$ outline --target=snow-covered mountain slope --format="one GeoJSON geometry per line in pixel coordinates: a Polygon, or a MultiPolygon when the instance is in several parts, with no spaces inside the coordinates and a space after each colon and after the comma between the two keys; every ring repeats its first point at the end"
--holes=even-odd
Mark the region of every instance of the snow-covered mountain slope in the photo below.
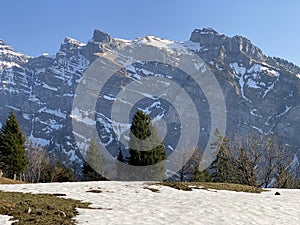
{"type": "Polygon", "coordinates": [[[299,190],[275,189],[258,194],[227,191],[194,189],[190,191],[177,190],[169,187],[155,185],[151,185],[141,182],[78,182],[74,183],[23,184],[19,185],[0,185],[0,190],[30,193],[57,193],[67,195],[63,198],[69,198],[92,203],[91,207],[95,209],[78,209],[79,215],[74,218],[78,224],[146,224],[222,224],[280,224],[298,225],[300,222],[300,213],[299,209],[300,195],[299,190]],[[92,193],[91,190],[101,190],[101,193],[92,193]],[[146,188],[152,188],[157,190],[157,192],[153,192],[146,188]],[[277,190],[282,195],[274,195],[277,190]]]}
{"type": "Polygon", "coordinates": [[[30,57],[25,55],[21,53],[15,52],[13,48],[5,43],[1,40],[0,41],[0,71],[1,71],[6,68],[10,68],[14,66],[19,67],[28,61],[30,57]]]}
{"type": "MultiPolygon", "coordinates": [[[[197,29],[192,32],[190,40],[184,42],[180,42],[149,36],[132,40],[115,39],[96,29],[92,38],[85,44],[71,38],[65,38],[58,52],[55,56],[44,55],[33,58],[14,52],[12,48],[0,41],[0,78],[2,85],[0,89],[0,122],[4,122],[10,110],[14,110],[25,133],[34,141],[43,145],[49,145],[49,149],[58,152],[64,160],[69,159],[74,162],[80,162],[80,154],[76,145],[72,128],[71,117],[81,118],[76,110],[72,112],[72,104],[77,86],[87,68],[102,54],[114,52],[114,49],[138,48],[144,45],[159,49],[164,53],[166,57],[177,55],[189,54],[189,49],[199,56],[207,64],[218,80],[225,98],[227,113],[227,128],[226,133],[230,136],[235,134],[244,135],[252,131],[257,131],[263,134],[278,134],[283,142],[293,150],[294,162],[299,162],[300,139],[296,137],[300,132],[300,97],[300,68],[282,59],[265,56],[260,49],[252,44],[248,39],[239,36],[229,37],[218,33],[210,28],[197,29]]],[[[200,124],[200,147],[205,149],[211,129],[210,107],[206,97],[200,89],[192,88],[190,81],[183,72],[162,63],[150,62],[137,62],[127,66],[126,71],[123,75],[115,76],[110,79],[105,87],[106,93],[99,97],[96,119],[98,123],[98,131],[104,145],[109,147],[112,154],[116,155],[119,149],[121,138],[125,139],[130,125],[124,123],[114,127],[110,117],[110,109],[122,87],[133,80],[137,81],[144,76],[161,77],[176,82],[189,93],[201,113],[200,124]]],[[[172,106],[158,96],[151,96],[144,94],[145,100],[135,107],[142,109],[151,114],[154,120],[169,119],[170,123],[169,132],[165,139],[165,143],[169,154],[176,149],[176,141],[180,135],[180,124],[172,123],[178,116],[172,106]]],[[[295,171],[299,164],[294,163],[293,167],[295,171]]],[[[197,69],[201,69],[201,65],[197,65],[197,69]]],[[[84,120],[87,124],[92,121],[84,120]]]]}

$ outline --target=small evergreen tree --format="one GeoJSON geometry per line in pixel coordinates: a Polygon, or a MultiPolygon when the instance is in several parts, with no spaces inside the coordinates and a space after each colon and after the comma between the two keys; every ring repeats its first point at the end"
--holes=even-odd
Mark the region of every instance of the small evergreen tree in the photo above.
{"type": "Polygon", "coordinates": [[[2,170],[3,170],[6,177],[17,179],[15,178],[21,179],[21,174],[25,171],[28,164],[28,160],[26,156],[25,147],[25,139],[21,131],[17,120],[13,112],[11,111],[8,118],[6,122],[1,129],[0,134],[0,161],[2,166],[2,170]]]}
{"type": "Polygon", "coordinates": [[[207,182],[211,181],[211,175],[210,175],[208,170],[201,170],[200,167],[200,163],[202,156],[202,155],[199,148],[198,147],[194,148],[192,156],[185,163],[186,159],[183,155],[183,162],[185,162],[181,169],[178,173],[178,177],[180,182],[187,182],[185,181],[192,182],[207,182]]]}
{"type": "Polygon", "coordinates": [[[190,181],[195,182],[211,182],[212,180],[212,178],[208,170],[209,169],[201,170],[200,167],[200,162],[202,158],[202,154],[201,154],[199,149],[197,148],[195,148],[194,152],[191,159],[189,160],[193,163],[191,163],[192,166],[190,170],[191,172],[190,181]]]}
{"type": "Polygon", "coordinates": [[[85,161],[83,164],[83,168],[82,172],[84,177],[84,180],[91,181],[107,180],[102,176],[102,174],[103,158],[99,151],[95,142],[94,139],[92,139],[89,147],[86,153],[85,161]]]}
{"type": "Polygon", "coordinates": [[[215,134],[217,138],[217,142],[213,144],[218,148],[218,152],[215,159],[212,163],[213,174],[212,175],[213,181],[218,182],[239,183],[238,170],[238,166],[236,163],[230,147],[230,140],[226,137],[220,134],[220,133],[217,129],[215,133],[215,134]]]}
{"type": "Polygon", "coordinates": [[[160,163],[167,158],[165,148],[159,135],[156,127],[152,125],[151,117],[139,109],[134,115],[130,131],[129,151],[130,155],[128,162],[130,165],[137,166],[148,166],[152,165],[152,170],[150,171],[149,167],[140,168],[140,176],[133,174],[133,179],[140,180],[147,180],[149,179],[154,180],[158,180],[165,179],[165,166],[160,163]]]}
{"type": "Polygon", "coordinates": [[[212,180],[212,179],[211,175],[210,175],[208,170],[206,169],[202,171],[199,169],[199,165],[195,167],[192,174],[191,181],[194,182],[211,182],[212,180]]]}

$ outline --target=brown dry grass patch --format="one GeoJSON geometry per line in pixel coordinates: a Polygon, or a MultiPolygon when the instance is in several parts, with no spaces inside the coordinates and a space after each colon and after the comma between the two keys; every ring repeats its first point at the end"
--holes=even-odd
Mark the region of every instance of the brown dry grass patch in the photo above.
{"type": "Polygon", "coordinates": [[[260,193],[264,190],[259,188],[245,185],[229,183],[224,183],[204,182],[160,182],[156,184],[174,188],[178,190],[188,191],[192,191],[194,189],[200,189],[211,190],[209,189],[216,190],[224,190],[240,192],[256,193],[260,193]]]}

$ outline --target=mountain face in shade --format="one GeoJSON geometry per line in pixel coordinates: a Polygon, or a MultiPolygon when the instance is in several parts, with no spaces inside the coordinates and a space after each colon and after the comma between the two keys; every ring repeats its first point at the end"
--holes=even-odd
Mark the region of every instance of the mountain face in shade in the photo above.
{"type": "MultiPolygon", "coordinates": [[[[14,110],[22,129],[31,140],[42,145],[49,145],[49,151],[56,152],[66,162],[72,163],[74,167],[81,165],[81,156],[75,142],[71,119],[72,109],[72,104],[76,88],[88,66],[98,57],[96,53],[102,53],[124,45],[133,47],[146,42],[150,45],[173,50],[180,47],[188,48],[203,59],[215,75],[222,89],[225,99],[227,111],[227,135],[232,136],[237,134],[243,136],[252,131],[256,131],[262,134],[278,134],[282,142],[293,150],[291,165],[296,175],[299,170],[300,142],[298,135],[300,131],[300,68],[283,59],[266,56],[259,48],[255,46],[246,38],[239,36],[229,37],[219,33],[210,28],[193,30],[189,41],[183,42],[178,42],[151,36],[135,39],[130,41],[113,38],[109,35],[96,29],[92,38],[85,44],[71,38],[65,38],[59,50],[55,56],[43,55],[39,57],[29,57],[24,54],[15,52],[13,48],[0,41],[0,80],[2,84],[0,88],[0,122],[4,123],[10,110],[14,110]]],[[[109,124],[109,119],[105,110],[115,98],[113,90],[110,95],[102,96],[105,100],[103,112],[96,121],[101,121],[98,128],[103,142],[110,146],[110,150],[113,155],[117,155],[119,139],[124,129],[116,133],[109,124]]],[[[168,69],[161,65],[150,63],[132,65],[132,68],[126,68],[132,78],[149,74],[155,74],[158,70],[168,74],[168,69]]],[[[161,99],[154,99],[151,103],[139,106],[158,119],[164,116],[164,107],[171,107],[161,99]]],[[[204,121],[200,128],[203,136],[207,136],[210,132],[209,122],[204,121]]],[[[175,132],[167,137],[171,140],[174,140],[179,137],[175,132]]],[[[171,153],[175,146],[167,145],[167,151],[171,153]]],[[[191,90],[195,96],[199,95],[198,90],[191,90]]],[[[199,143],[201,148],[207,143],[199,143]]],[[[208,114],[204,110],[203,115],[208,114]]]]}

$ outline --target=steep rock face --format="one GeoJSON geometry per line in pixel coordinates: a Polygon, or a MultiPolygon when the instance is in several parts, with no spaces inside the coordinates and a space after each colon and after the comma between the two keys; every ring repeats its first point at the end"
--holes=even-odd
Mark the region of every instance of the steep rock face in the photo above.
{"type": "MultiPolygon", "coordinates": [[[[2,71],[0,75],[2,83],[7,84],[2,86],[0,90],[1,94],[0,98],[1,106],[1,122],[5,121],[7,113],[11,110],[15,111],[22,129],[32,141],[42,145],[50,145],[51,150],[61,151],[67,154],[67,158],[74,160],[79,159],[75,154],[74,141],[71,130],[71,124],[69,116],[71,110],[72,102],[76,85],[81,77],[83,72],[90,63],[80,52],[84,44],[70,38],[66,38],[62,44],[60,49],[55,57],[47,55],[29,59],[19,66],[13,66],[2,71]]],[[[66,154],[58,154],[62,156],[66,154]]]]}
{"type": "MultiPolygon", "coordinates": [[[[9,111],[13,109],[16,113],[24,132],[34,141],[44,145],[49,145],[49,149],[58,151],[63,159],[80,162],[80,155],[77,149],[72,131],[71,117],[72,103],[76,88],[84,72],[97,57],[97,53],[101,53],[117,47],[128,46],[135,47],[142,43],[147,43],[160,48],[168,49],[173,52],[183,46],[193,51],[203,59],[214,73],[222,88],[225,98],[227,110],[227,134],[230,136],[235,134],[244,135],[254,130],[264,134],[278,134],[284,143],[294,149],[295,156],[293,161],[297,168],[298,149],[300,149],[300,139],[296,137],[300,132],[300,97],[300,68],[282,59],[267,57],[247,39],[240,36],[228,37],[217,32],[210,28],[193,30],[189,41],[181,43],[150,36],[129,41],[111,38],[108,34],[95,30],[93,37],[87,44],[82,43],[71,38],[66,38],[55,56],[43,56],[32,58],[20,53],[15,53],[12,48],[0,41],[0,79],[2,83],[0,90],[0,122],[4,122],[9,111]]],[[[103,112],[96,120],[102,124],[99,129],[102,136],[102,140],[108,145],[112,143],[112,154],[116,154],[118,150],[118,142],[123,132],[130,127],[126,124],[118,130],[113,131],[109,124],[108,111],[115,98],[114,94],[118,92],[123,82],[127,82],[125,78],[121,79],[110,79],[109,94],[103,96],[103,112]]],[[[136,79],[140,76],[169,74],[171,69],[161,64],[150,62],[148,63],[138,63],[127,69],[130,78],[136,79]]],[[[171,118],[176,117],[176,113],[164,114],[166,108],[172,107],[160,99],[154,99],[140,106],[158,118],[163,116],[171,118]]],[[[190,89],[190,93],[195,99],[200,99],[199,108],[206,109],[205,97],[198,90],[190,89]]],[[[181,73],[177,71],[173,76],[183,85],[188,86],[188,79],[181,73]]],[[[200,134],[207,137],[209,128],[209,121],[203,121],[200,134]]],[[[168,138],[174,140],[178,139],[178,133],[174,132],[168,138]]],[[[172,152],[174,146],[169,145],[167,151],[172,152]]],[[[202,110],[203,115],[208,115],[209,111],[202,110]]],[[[201,147],[206,143],[200,143],[201,147]]]]}

